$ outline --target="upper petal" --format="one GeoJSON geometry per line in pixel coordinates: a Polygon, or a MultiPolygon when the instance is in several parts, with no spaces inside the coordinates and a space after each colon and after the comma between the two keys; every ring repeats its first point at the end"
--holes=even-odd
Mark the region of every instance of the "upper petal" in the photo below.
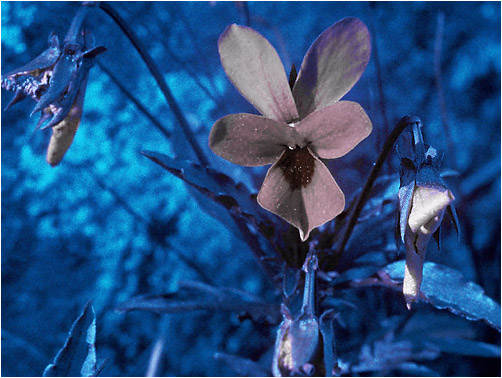
{"type": "Polygon", "coordinates": [[[222,64],[227,75],[233,84],[244,97],[265,117],[288,123],[298,118],[298,114],[288,82],[284,68],[276,51],[270,43],[261,35],[251,28],[232,24],[227,27],[220,37],[218,42],[219,52],[222,64]]]}
{"type": "Polygon", "coordinates": [[[209,140],[209,144],[214,153],[233,163],[245,166],[258,166],[270,164],[276,161],[291,142],[292,136],[293,128],[284,123],[279,122],[266,118],[250,114],[241,113],[228,115],[216,121],[210,133],[209,140]]]}
{"type": "Polygon", "coordinates": [[[305,56],[293,90],[293,94],[301,119],[311,113],[337,101],[345,95],[359,79],[368,64],[371,50],[370,34],[364,23],[357,18],[346,18],[339,21],[324,31],[312,45],[305,56]]]}
{"type": "Polygon", "coordinates": [[[344,195],[327,168],[321,161],[311,155],[312,161],[308,163],[310,170],[308,180],[304,181],[305,185],[298,186],[292,185],[291,174],[285,171],[288,167],[284,165],[284,161],[291,152],[287,150],[275,164],[269,169],[257,199],[259,204],[264,208],[281,217],[289,223],[299,229],[301,240],[305,241],[309,236],[311,230],[331,220],[343,211],[345,203],[344,195]]]}
{"type": "Polygon", "coordinates": [[[311,114],[299,123],[295,128],[301,138],[307,143],[314,154],[322,158],[331,159],[341,157],[351,150],[371,133],[372,129],[372,123],[363,108],[358,103],[347,101],[340,101],[330,106],[317,111],[311,114]]]}

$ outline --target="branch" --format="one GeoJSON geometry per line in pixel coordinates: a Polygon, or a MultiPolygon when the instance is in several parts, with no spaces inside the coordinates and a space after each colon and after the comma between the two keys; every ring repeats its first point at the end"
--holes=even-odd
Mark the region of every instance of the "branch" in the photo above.
{"type": "Polygon", "coordinates": [[[208,161],[197,143],[188,123],[170,90],[163,76],[157,66],[140,41],[134,33],[128,26],[124,19],[106,2],[100,2],[99,7],[109,15],[117,24],[129,39],[138,52],[150,71],[157,84],[162,92],[168,104],[173,112],[197,158],[200,164],[204,166],[208,166],[208,161]]]}

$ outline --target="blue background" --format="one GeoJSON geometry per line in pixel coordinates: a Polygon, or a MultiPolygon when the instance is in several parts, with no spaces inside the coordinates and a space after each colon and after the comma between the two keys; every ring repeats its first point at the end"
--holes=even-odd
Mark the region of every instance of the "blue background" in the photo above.
{"type": "MultiPolygon", "coordinates": [[[[155,129],[99,66],[91,69],[82,122],[72,145],[61,164],[54,169],[44,161],[50,130],[34,132],[38,116],[28,117],[35,103],[30,98],[2,113],[2,376],[39,376],[63,344],[70,326],[90,298],[97,313],[97,357],[109,359],[102,375],[144,375],[158,333],[166,332],[167,341],[159,375],[235,375],[231,369],[211,357],[220,350],[255,360],[274,343],[274,327],[265,329],[227,313],[196,312],[163,316],[144,312],[117,313],[114,307],[135,295],[174,291],[180,279],[209,279],[211,284],[243,289],[274,301],[274,291],[244,243],[202,209],[183,183],[140,154],[140,150],[151,150],[186,159],[194,159],[171,112],[136,51],[102,10],[91,10],[86,23],[96,36],[96,42],[109,50],[98,58],[160,121],[173,135],[168,139],[155,129]]],[[[334,176],[347,194],[360,187],[391,127],[404,115],[417,115],[422,119],[426,141],[445,154],[443,168],[457,170],[460,176],[449,179],[463,232],[458,242],[451,226],[443,232],[443,250],[430,252],[428,258],[460,270],[466,278],[480,284],[489,296],[500,301],[500,2],[419,2],[415,3],[261,2],[252,3],[220,2],[119,2],[111,4],[127,21],[155,59],[212,166],[258,190],[267,169],[237,167],[213,155],[206,143],[213,121],[229,113],[255,112],[230,84],[219,62],[217,38],[229,23],[245,24],[249,13],[250,24],[274,44],[288,72],[293,62],[298,68],[309,46],[321,32],[341,18],[355,16],[365,21],[372,35],[373,51],[368,68],[347,97],[363,105],[373,123],[373,134],[352,154],[329,164],[334,176]],[[443,126],[434,78],[434,48],[438,13],[445,15],[441,65],[449,132],[443,126]],[[378,53],[387,123],[382,112],[375,57],[378,53]]],[[[79,3],[53,2],[2,2],[2,74],[30,61],[47,47],[47,37],[54,30],[62,41],[79,3]]],[[[443,375],[500,375],[500,360],[447,356],[435,362],[434,368],[443,375]]],[[[476,329],[477,339],[499,344],[499,333],[476,329]]],[[[398,162],[394,153],[386,169],[397,171],[398,162]]],[[[13,95],[2,90],[2,109],[13,95]]],[[[363,308],[369,319],[381,308],[363,308]]]]}

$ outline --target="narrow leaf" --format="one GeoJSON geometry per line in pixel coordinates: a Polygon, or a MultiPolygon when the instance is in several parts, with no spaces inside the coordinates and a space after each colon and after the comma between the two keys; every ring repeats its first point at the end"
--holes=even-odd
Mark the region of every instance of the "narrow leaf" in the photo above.
{"type": "Polygon", "coordinates": [[[43,374],[44,377],[59,376],[95,376],[98,372],[96,360],[95,345],[95,313],[89,301],[83,311],[75,321],[72,326],[63,348],[57,354],[53,362],[46,367],[43,374]]]}
{"type": "Polygon", "coordinates": [[[248,214],[262,218],[267,217],[266,213],[251,196],[250,192],[244,185],[237,183],[231,178],[210,168],[207,168],[186,160],[174,159],[164,154],[150,151],[142,151],[142,154],[158,164],[174,175],[178,177],[205,194],[215,201],[222,204],[227,207],[229,206],[229,201],[222,201],[221,196],[223,195],[232,197],[242,210],[248,214]]]}
{"type": "Polygon", "coordinates": [[[478,341],[456,338],[432,338],[426,341],[428,345],[433,345],[443,352],[461,355],[476,356],[480,357],[497,358],[501,357],[501,351],[499,346],[478,341]]]}
{"type": "Polygon", "coordinates": [[[279,324],[281,317],[278,306],[260,300],[247,293],[241,292],[237,292],[229,288],[220,288],[196,282],[187,282],[180,282],[180,287],[177,292],[154,295],[143,295],[134,297],[123,303],[118,306],[117,310],[125,312],[135,310],[141,310],[159,313],[173,313],[199,310],[222,311],[227,312],[246,313],[254,319],[258,321],[266,321],[272,324],[279,324]]]}

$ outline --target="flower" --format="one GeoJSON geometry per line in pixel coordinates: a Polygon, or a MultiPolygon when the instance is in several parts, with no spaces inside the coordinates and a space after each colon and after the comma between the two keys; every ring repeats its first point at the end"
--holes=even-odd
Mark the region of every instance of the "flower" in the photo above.
{"type": "MultiPolygon", "coordinates": [[[[411,304],[418,298],[423,276],[423,267],[428,245],[434,235],[439,247],[440,239],[440,227],[446,210],[450,213],[458,233],[458,222],[455,210],[453,205],[454,197],[441,178],[433,162],[436,155],[436,150],[430,146],[425,154],[419,153],[414,160],[405,157],[401,158],[401,166],[400,171],[401,183],[398,195],[399,201],[399,210],[397,220],[398,233],[401,240],[405,245],[406,255],[405,273],[403,283],[403,292],[408,310],[411,309],[411,304]]],[[[420,134],[421,141],[421,131],[414,130],[420,134]]],[[[425,150],[424,146],[421,151],[425,150]]]]}
{"type": "Polygon", "coordinates": [[[339,101],[359,79],[368,64],[371,49],[369,32],[363,22],[354,18],[346,18],[336,23],[323,32],[312,45],[305,56],[297,77],[292,73],[289,84],[278,54],[269,42],[252,28],[235,25],[229,25],[220,37],[218,42],[221,61],[227,76],[244,97],[260,112],[262,116],[242,113],[228,115],[216,121],[210,133],[209,145],[216,154],[233,163],[245,166],[258,166],[273,164],[268,171],[258,196],[258,202],[264,208],[281,217],[299,230],[302,241],[307,239],[311,230],[331,220],[344,209],[345,202],[344,195],[328,169],[320,159],[333,159],[345,155],[370,134],[372,127],[370,119],[359,104],[349,101],[339,101]]]}
{"type": "Polygon", "coordinates": [[[2,76],[2,87],[16,92],[14,97],[7,106],[6,110],[16,103],[29,96],[33,98],[37,103],[31,114],[41,111],[41,116],[36,128],[38,128],[48,120],[48,124],[41,129],[52,127],[53,132],[47,152],[47,162],[53,166],[57,165],[62,159],[72,142],[81,119],[88,73],[90,69],[94,64],[94,58],[107,50],[102,46],[94,47],[94,40],[89,31],[79,32],[80,26],[87,10],[83,7],[76,15],[66,36],[61,49],[58,37],[53,32],[49,37],[49,47],[36,58],[27,64],[2,76]]]}

